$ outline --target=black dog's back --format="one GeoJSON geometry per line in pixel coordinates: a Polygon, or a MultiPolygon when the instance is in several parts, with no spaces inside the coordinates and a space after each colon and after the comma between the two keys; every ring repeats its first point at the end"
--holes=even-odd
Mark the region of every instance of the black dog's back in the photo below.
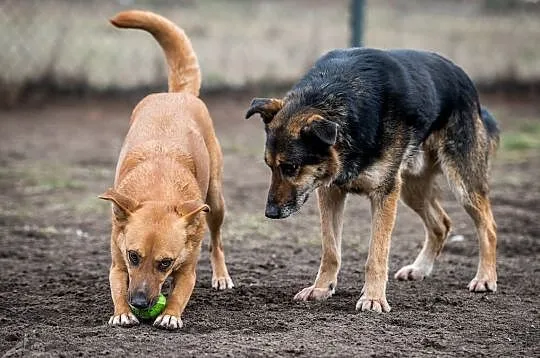
{"type": "Polygon", "coordinates": [[[348,136],[345,141],[350,144],[344,160],[354,170],[339,181],[346,181],[377,160],[393,144],[396,133],[404,133],[404,146],[417,147],[427,139],[433,132],[446,128],[453,141],[457,140],[459,148],[454,148],[452,155],[465,156],[477,139],[470,137],[478,133],[474,119],[481,114],[477,91],[473,83],[461,68],[439,55],[429,52],[410,50],[383,50],[363,48],[332,50],[319,59],[303,78],[292,89],[286,97],[293,105],[285,109],[292,112],[299,111],[301,107],[316,108],[343,127],[342,134],[348,136]]]}
{"type": "MultiPolygon", "coordinates": [[[[448,60],[434,53],[410,50],[391,50],[387,51],[367,48],[352,48],[332,51],[321,57],[301,81],[292,89],[304,92],[307,87],[313,89],[311,105],[324,102],[324,97],[331,93],[339,95],[341,93],[350,99],[354,99],[360,106],[359,111],[376,116],[392,111],[392,117],[400,118],[419,131],[424,140],[432,126],[441,127],[454,110],[467,110],[478,106],[478,98],[476,90],[472,82],[463,70],[448,60]]],[[[369,120],[370,116],[361,120],[369,120]]]]}

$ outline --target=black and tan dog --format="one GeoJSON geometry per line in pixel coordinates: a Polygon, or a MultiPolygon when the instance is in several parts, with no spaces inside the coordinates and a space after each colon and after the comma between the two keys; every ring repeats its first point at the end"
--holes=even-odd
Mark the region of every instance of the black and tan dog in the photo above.
{"type": "Polygon", "coordinates": [[[481,109],[475,86],[461,68],[437,54],[410,50],[357,49],[331,51],[318,60],[312,69],[281,99],[254,99],[245,118],[259,112],[264,122],[266,134],[265,161],[273,172],[266,209],[266,217],[282,219],[299,210],[313,190],[317,188],[322,230],[322,257],[319,271],[313,285],[302,290],[294,298],[298,300],[326,299],[334,293],[341,261],[341,244],[343,213],[347,193],[366,194],[371,201],[372,219],[371,241],[365,269],[365,283],[356,309],[388,312],[390,308],[385,296],[390,242],[399,198],[421,217],[425,225],[426,237],[422,250],[414,262],[398,271],[394,277],[401,280],[420,280],[429,275],[450,230],[451,221],[439,202],[435,178],[443,172],[457,197],[476,224],[480,248],[480,259],[476,275],[469,285],[469,291],[496,291],[496,229],[488,196],[488,174],[490,159],[498,143],[498,126],[486,110],[481,109]]]}

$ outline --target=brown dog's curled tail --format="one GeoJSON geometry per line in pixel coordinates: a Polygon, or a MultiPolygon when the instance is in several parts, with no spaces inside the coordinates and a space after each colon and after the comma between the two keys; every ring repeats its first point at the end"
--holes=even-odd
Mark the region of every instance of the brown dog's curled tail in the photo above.
{"type": "Polygon", "coordinates": [[[133,10],[119,13],[109,21],[118,28],[135,28],[145,30],[152,34],[162,48],[165,54],[169,69],[168,82],[169,92],[188,92],[198,97],[201,84],[201,75],[197,57],[193,49],[189,39],[183,30],[167,19],[159,15],[145,11],[133,10]]]}

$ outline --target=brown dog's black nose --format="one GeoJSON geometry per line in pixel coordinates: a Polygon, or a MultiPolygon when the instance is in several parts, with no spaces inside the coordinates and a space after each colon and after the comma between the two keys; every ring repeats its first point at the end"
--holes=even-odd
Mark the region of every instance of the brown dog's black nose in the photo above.
{"type": "Polygon", "coordinates": [[[145,309],[149,307],[150,307],[150,302],[145,292],[141,290],[137,291],[135,294],[131,296],[130,301],[130,305],[136,308],[141,309],[145,309]]]}
{"type": "Polygon", "coordinates": [[[272,204],[268,203],[270,204],[267,204],[265,212],[265,216],[272,219],[278,219],[282,216],[280,208],[276,205],[272,204]]]}

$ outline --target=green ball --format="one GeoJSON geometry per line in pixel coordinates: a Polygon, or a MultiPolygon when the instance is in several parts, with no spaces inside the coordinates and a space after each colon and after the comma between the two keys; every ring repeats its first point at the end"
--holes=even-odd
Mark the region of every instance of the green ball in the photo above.
{"type": "Polygon", "coordinates": [[[159,316],[164,309],[166,305],[166,297],[161,293],[156,303],[152,307],[144,309],[138,309],[134,307],[131,307],[133,314],[137,317],[144,320],[154,319],[159,316]]]}

